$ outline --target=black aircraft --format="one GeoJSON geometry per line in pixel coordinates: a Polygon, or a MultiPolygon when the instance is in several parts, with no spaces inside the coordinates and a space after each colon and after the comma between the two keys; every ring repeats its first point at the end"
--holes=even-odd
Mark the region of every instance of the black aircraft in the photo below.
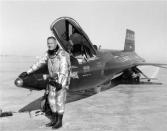
{"type": "MultiPolygon", "coordinates": [[[[150,63],[146,63],[144,59],[137,55],[135,51],[135,32],[128,29],[126,31],[126,35],[125,39],[124,50],[117,50],[101,49],[94,45],[92,43],[87,35],[80,26],[74,19],[67,17],[62,17],[57,19],[52,23],[50,28],[54,35],[57,39],[60,46],[66,51],[70,53],[71,59],[72,69],[70,86],[68,91],[82,91],[92,89],[96,92],[100,92],[101,85],[103,85],[107,82],[118,77],[125,81],[132,81],[138,83],[140,82],[140,76],[142,75],[149,81],[151,80],[137,67],[140,66],[148,65],[160,67],[165,67],[166,64],[150,63]]],[[[48,74],[47,66],[44,66],[27,77],[23,79],[17,78],[15,81],[15,85],[19,87],[26,88],[32,90],[44,90],[46,86],[46,82],[43,78],[43,75],[48,74]]],[[[21,112],[34,110],[40,107],[41,97],[20,110],[21,112]]]]}

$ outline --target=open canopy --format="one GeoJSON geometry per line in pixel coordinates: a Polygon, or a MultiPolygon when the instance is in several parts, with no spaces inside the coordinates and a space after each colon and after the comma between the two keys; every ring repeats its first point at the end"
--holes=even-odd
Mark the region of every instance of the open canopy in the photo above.
{"type": "Polygon", "coordinates": [[[93,46],[91,42],[86,34],[82,29],[78,23],[73,19],[68,17],[63,17],[56,19],[51,25],[51,30],[57,39],[63,49],[64,49],[68,52],[76,53],[77,51],[85,49],[90,56],[91,58],[91,55],[96,55],[96,51],[93,46]],[[71,48],[72,46],[72,50],[70,50],[71,48]]]}

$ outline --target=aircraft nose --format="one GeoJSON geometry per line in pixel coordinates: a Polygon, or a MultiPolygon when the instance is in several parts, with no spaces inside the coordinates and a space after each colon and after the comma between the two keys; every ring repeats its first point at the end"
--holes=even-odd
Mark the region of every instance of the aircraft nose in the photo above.
{"type": "Polygon", "coordinates": [[[15,81],[15,85],[18,87],[22,87],[23,85],[23,80],[21,78],[17,78],[15,81]]]}

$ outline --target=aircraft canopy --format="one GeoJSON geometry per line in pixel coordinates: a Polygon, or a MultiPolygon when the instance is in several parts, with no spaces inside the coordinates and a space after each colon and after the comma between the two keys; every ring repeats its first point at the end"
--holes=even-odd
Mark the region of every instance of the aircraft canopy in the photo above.
{"type": "Polygon", "coordinates": [[[68,17],[61,17],[54,21],[51,26],[51,30],[57,39],[63,49],[64,49],[68,52],[71,52],[73,54],[79,51],[83,51],[84,49],[90,56],[96,55],[96,51],[93,46],[91,42],[86,34],[82,29],[78,23],[73,19],[68,17]],[[72,46],[72,50],[71,48],[72,46]]]}

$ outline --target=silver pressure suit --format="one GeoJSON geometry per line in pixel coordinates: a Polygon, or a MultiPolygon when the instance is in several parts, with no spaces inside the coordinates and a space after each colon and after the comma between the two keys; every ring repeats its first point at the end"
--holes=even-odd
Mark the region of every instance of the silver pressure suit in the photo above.
{"type": "Polygon", "coordinates": [[[58,50],[53,56],[52,54],[52,56],[47,53],[37,62],[32,66],[31,67],[27,72],[30,73],[36,70],[37,70],[45,64],[47,64],[48,65],[49,77],[53,79],[56,82],[62,85],[62,89],[61,89],[58,91],[56,91],[56,87],[53,87],[55,86],[49,84],[47,85],[48,99],[49,104],[52,112],[57,112],[62,114],[64,113],[66,97],[66,90],[68,89],[70,82],[70,69],[71,67],[70,58],[69,54],[64,51],[65,50],[59,49],[58,50]]]}

